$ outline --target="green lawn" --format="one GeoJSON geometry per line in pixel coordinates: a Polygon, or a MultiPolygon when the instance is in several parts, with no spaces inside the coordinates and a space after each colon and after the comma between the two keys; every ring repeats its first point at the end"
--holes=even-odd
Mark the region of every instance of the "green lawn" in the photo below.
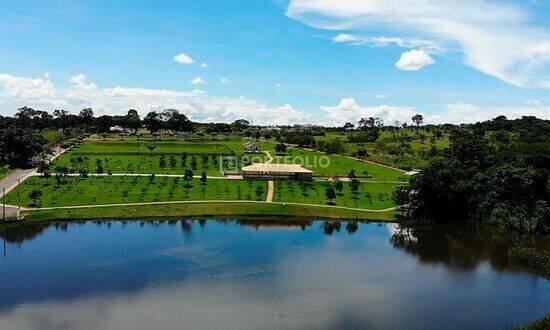
{"type": "MultiPolygon", "coordinates": [[[[109,140],[103,141],[86,141],[57,159],[52,165],[53,169],[57,166],[66,166],[73,172],[77,172],[84,167],[89,173],[95,173],[97,169],[97,162],[101,161],[104,172],[121,173],[146,173],[169,174],[183,174],[186,168],[191,168],[197,175],[206,170],[208,175],[215,176],[222,175],[222,171],[233,169],[224,163],[222,158],[244,157],[242,150],[243,141],[188,142],[163,140],[148,140],[139,142],[135,139],[126,141],[109,140]],[[146,146],[155,146],[151,151],[146,146]],[[182,158],[183,154],[187,154],[187,159],[182,158]],[[195,159],[195,164],[193,167],[193,159],[195,159]],[[161,159],[164,158],[164,165],[161,159]]],[[[262,153],[250,156],[252,162],[262,162],[266,160],[266,155],[262,153]]]]}
{"type": "Polygon", "coordinates": [[[185,188],[185,182],[183,178],[155,177],[152,183],[147,177],[104,176],[83,178],[77,177],[67,177],[62,179],[62,183],[58,185],[55,178],[32,177],[25,181],[6,196],[6,203],[24,206],[33,206],[28,194],[34,190],[39,190],[43,193],[38,205],[42,207],[76,205],[126,203],[186,200],[266,200],[267,182],[263,181],[211,179],[204,185],[197,179],[192,180],[193,188],[185,188]],[[256,189],[261,189],[258,197],[256,189]]]}
{"type": "Polygon", "coordinates": [[[346,176],[352,168],[355,170],[357,176],[371,176],[371,180],[382,181],[407,181],[407,176],[402,173],[393,169],[337,155],[328,155],[321,153],[297,148],[293,148],[288,151],[287,156],[275,156],[274,163],[291,163],[300,164],[306,168],[312,170],[315,174],[327,176],[346,176]]]}
{"type": "Polygon", "coordinates": [[[26,218],[33,221],[92,219],[141,219],[146,218],[157,219],[161,217],[173,217],[182,218],[210,216],[214,217],[225,216],[265,217],[269,219],[296,218],[301,217],[325,219],[341,219],[346,220],[353,219],[387,221],[394,221],[394,211],[378,212],[358,211],[334,208],[321,208],[314,206],[287,205],[264,203],[209,203],[208,205],[200,204],[180,204],[152,205],[121,207],[107,207],[34,211],[25,211],[26,218]]]}
{"type": "MultiPolygon", "coordinates": [[[[343,189],[337,196],[333,203],[338,206],[357,208],[372,209],[372,210],[389,208],[394,206],[391,195],[396,184],[361,182],[357,196],[353,195],[349,187],[349,183],[343,181],[343,189]]],[[[280,181],[275,183],[275,188],[274,201],[304,203],[326,205],[328,204],[325,194],[326,187],[333,185],[335,182],[322,181],[302,182],[280,181]]]]}

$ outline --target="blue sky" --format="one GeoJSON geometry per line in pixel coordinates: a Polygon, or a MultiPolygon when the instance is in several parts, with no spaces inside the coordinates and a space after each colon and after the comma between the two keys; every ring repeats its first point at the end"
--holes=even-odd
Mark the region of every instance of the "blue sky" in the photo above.
{"type": "Polygon", "coordinates": [[[136,108],[142,113],[174,106],[198,121],[230,121],[244,116],[257,123],[305,123],[338,124],[371,115],[379,116],[388,123],[408,120],[413,113],[424,113],[427,122],[467,122],[488,119],[502,113],[511,117],[527,114],[550,119],[550,3],[541,1],[472,1],[466,5],[457,5],[452,1],[404,0],[298,1],[210,1],[30,2],[3,2],[0,20],[0,114],[12,114],[23,104],[47,110],[62,108],[75,112],[89,105],[98,113],[123,113],[129,108],[136,108]],[[194,63],[179,63],[174,58],[183,53],[194,63]]]}

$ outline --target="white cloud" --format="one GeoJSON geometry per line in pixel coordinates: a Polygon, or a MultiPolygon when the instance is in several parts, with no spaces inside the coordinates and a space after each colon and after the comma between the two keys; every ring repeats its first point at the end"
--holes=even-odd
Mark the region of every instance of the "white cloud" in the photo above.
{"type": "Polygon", "coordinates": [[[52,96],[55,91],[55,86],[49,79],[19,77],[8,74],[0,74],[0,82],[4,87],[5,91],[5,95],[15,98],[34,99],[52,96]]]}
{"type": "Polygon", "coordinates": [[[181,53],[181,54],[174,56],[173,60],[176,62],[183,64],[190,64],[194,63],[194,61],[191,57],[184,53],[181,53]]]}
{"type": "Polygon", "coordinates": [[[406,39],[395,37],[386,37],[382,36],[376,37],[366,37],[349,34],[339,34],[331,40],[338,43],[345,43],[358,46],[363,45],[368,45],[372,47],[379,47],[396,46],[404,48],[420,48],[432,52],[440,52],[444,51],[443,47],[439,45],[435,41],[418,39],[406,39]]]}
{"type": "Polygon", "coordinates": [[[227,84],[229,82],[228,78],[223,77],[221,78],[220,79],[220,83],[223,84],[227,84]]]}
{"type": "MultiPolygon", "coordinates": [[[[356,122],[362,117],[381,117],[387,125],[395,121],[410,122],[412,116],[417,113],[424,115],[425,123],[458,123],[482,121],[502,115],[512,118],[518,118],[524,115],[530,115],[545,119],[550,119],[550,106],[534,103],[518,106],[478,106],[466,103],[455,103],[443,106],[439,114],[428,114],[410,106],[394,106],[386,104],[370,106],[361,106],[352,98],[342,98],[336,106],[320,106],[321,113],[309,113],[298,110],[288,104],[277,106],[270,106],[257,100],[245,97],[209,97],[204,90],[181,91],[166,89],[130,88],[120,86],[109,88],[81,88],[77,83],[65,88],[56,88],[52,82],[47,80],[13,76],[8,74],[0,74],[0,98],[0,107],[3,115],[13,114],[20,107],[27,106],[50,111],[62,108],[76,113],[84,107],[92,107],[96,115],[108,114],[115,115],[123,115],[131,108],[138,110],[142,116],[151,111],[160,111],[167,108],[176,108],[193,120],[203,122],[229,122],[241,118],[246,118],[257,124],[322,124],[330,126],[342,125],[346,122],[356,122]]],[[[75,81],[89,85],[93,82],[75,78],[75,81]]]]}
{"type": "Polygon", "coordinates": [[[533,100],[527,100],[526,103],[530,105],[534,105],[537,106],[542,105],[542,102],[539,100],[535,99],[533,100]]]}
{"type": "Polygon", "coordinates": [[[384,94],[377,94],[375,97],[378,99],[384,99],[388,98],[388,95],[384,94]]]}
{"type": "Polygon", "coordinates": [[[206,82],[206,81],[202,79],[203,78],[196,76],[198,77],[193,78],[190,82],[192,84],[205,84],[206,82]]]}
{"type": "MultiPolygon", "coordinates": [[[[411,35],[417,39],[432,40],[437,44],[463,53],[465,63],[485,73],[517,86],[537,88],[550,88],[550,31],[548,27],[535,25],[526,8],[508,1],[484,0],[470,1],[466,3],[454,0],[302,0],[291,0],[288,5],[287,16],[301,21],[315,28],[366,32],[375,28],[391,32],[409,40],[411,35]]],[[[342,41],[357,42],[349,37],[340,37],[342,41]]]]}
{"type": "Polygon", "coordinates": [[[201,63],[201,67],[203,68],[207,68],[210,66],[206,63],[201,63]]]}
{"type": "Polygon", "coordinates": [[[403,122],[410,122],[412,117],[417,113],[413,107],[397,107],[389,105],[367,106],[368,107],[359,106],[353,97],[348,98],[342,98],[339,104],[335,106],[322,106],[319,108],[325,112],[325,116],[323,117],[323,121],[326,125],[333,126],[340,126],[348,122],[357,123],[361,117],[379,117],[387,124],[391,124],[397,120],[403,122]]]}
{"type": "MultiPolygon", "coordinates": [[[[81,88],[76,83],[66,88],[57,88],[48,80],[12,76],[7,74],[0,74],[0,114],[7,115],[15,113],[17,109],[25,105],[39,109],[51,111],[61,108],[77,113],[81,109],[85,107],[91,107],[96,115],[110,114],[115,115],[124,115],[129,108],[136,109],[143,117],[150,111],[160,111],[167,108],[178,109],[193,120],[203,122],[215,121],[220,122],[229,122],[242,118],[246,118],[258,124],[300,124],[316,122],[313,115],[295,110],[291,105],[269,106],[257,100],[242,96],[238,97],[208,97],[204,90],[196,89],[189,91],[179,91],[167,89],[157,89],[120,87],[87,89],[81,88]]],[[[85,79],[75,77],[75,81],[93,84],[85,79]]]]}
{"type": "Polygon", "coordinates": [[[79,74],[70,78],[70,82],[74,84],[76,88],[78,88],[88,90],[93,89],[97,89],[97,87],[95,83],[91,82],[89,82],[84,74],[81,73],[79,74]]]}
{"type": "Polygon", "coordinates": [[[400,57],[400,59],[396,62],[395,66],[401,70],[406,71],[416,71],[421,69],[426,66],[434,64],[435,62],[430,55],[423,50],[410,50],[412,51],[403,52],[400,57]]]}
{"type": "Polygon", "coordinates": [[[47,72],[43,74],[43,78],[47,79],[48,78],[50,77],[50,74],[47,72]]]}

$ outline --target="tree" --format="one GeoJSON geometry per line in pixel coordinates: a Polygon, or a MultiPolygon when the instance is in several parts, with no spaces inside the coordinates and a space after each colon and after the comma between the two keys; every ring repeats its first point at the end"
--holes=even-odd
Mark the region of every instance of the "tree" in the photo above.
{"type": "Polygon", "coordinates": [[[93,110],[90,108],[85,108],[80,111],[79,116],[81,121],[84,126],[85,130],[92,124],[94,116],[93,110]]]}
{"type": "Polygon", "coordinates": [[[330,186],[328,186],[325,191],[325,197],[327,198],[328,202],[328,204],[333,204],[333,201],[336,197],[336,193],[334,187],[330,186]]]}
{"type": "Polygon", "coordinates": [[[382,127],[383,127],[383,120],[377,117],[369,117],[367,118],[361,118],[358,123],[358,125],[361,130],[378,129],[382,127]]]}
{"type": "Polygon", "coordinates": [[[96,172],[99,176],[100,175],[104,173],[104,171],[101,159],[97,159],[96,162],[96,172]]]}
{"type": "Polygon", "coordinates": [[[257,200],[261,200],[264,193],[264,189],[263,186],[259,185],[255,187],[255,193],[257,200]]]}
{"type": "Polygon", "coordinates": [[[197,166],[198,166],[196,157],[194,156],[192,156],[191,159],[191,163],[190,165],[192,170],[197,170],[197,166]]]}
{"type": "Polygon", "coordinates": [[[394,189],[394,190],[392,194],[392,199],[397,207],[400,211],[402,215],[407,216],[411,215],[410,214],[410,204],[411,202],[410,197],[409,188],[404,186],[399,186],[394,189]]]}
{"type": "Polygon", "coordinates": [[[190,169],[186,169],[184,173],[184,179],[186,182],[186,183],[185,187],[188,188],[192,187],[191,183],[190,183],[193,178],[193,171],[190,169]]]}
{"type": "Polygon", "coordinates": [[[250,123],[248,120],[243,119],[240,119],[236,120],[232,123],[231,124],[232,129],[237,132],[241,132],[249,128],[251,124],[250,123]]]}
{"type": "Polygon", "coordinates": [[[79,176],[83,178],[89,177],[88,176],[88,170],[84,168],[80,168],[79,171],[79,176]]]}
{"type": "Polygon", "coordinates": [[[423,120],[423,116],[420,114],[416,114],[412,117],[412,121],[416,124],[417,132],[418,132],[420,124],[422,124],[423,120]]]}
{"type": "Polygon", "coordinates": [[[353,195],[357,195],[359,189],[360,183],[360,181],[358,179],[354,178],[349,182],[350,189],[353,195]]]}
{"type": "Polygon", "coordinates": [[[356,178],[355,170],[353,169],[351,169],[348,173],[348,177],[351,179],[356,178]]]}
{"type": "Polygon", "coordinates": [[[166,161],[165,156],[166,155],[162,154],[159,159],[159,166],[162,170],[163,169],[166,167],[166,161]]]}
{"type": "Polygon", "coordinates": [[[140,117],[137,111],[133,109],[128,110],[125,120],[126,122],[126,127],[132,129],[136,131],[140,129],[142,125],[140,117]]]}
{"type": "Polygon", "coordinates": [[[361,147],[358,148],[356,152],[357,156],[363,158],[368,156],[368,152],[366,148],[361,146],[361,147]]]}
{"type": "Polygon", "coordinates": [[[44,146],[46,145],[47,141],[42,135],[27,129],[17,128],[8,128],[0,130],[0,163],[12,165],[16,167],[21,167],[27,165],[29,160],[45,150],[44,146]]]}
{"type": "Polygon", "coordinates": [[[35,206],[37,206],[39,205],[39,201],[42,196],[42,192],[40,191],[41,190],[35,189],[31,191],[28,196],[32,200],[32,204],[35,206]]]}
{"type": "Polygon", "coordinates": [[[340,193],[342,192],[343,188],[343,184],[341,180],[337,179],[334,186],[337,192],[340,193]]]}
{"type": "Polygon", "coordinates": [[[165,109],[162,114],[165,119],[166,124],[167,128],[175,132],[182,131],[192,131],[194,124],[188,119],[186,115],[179,113],[179,111],[175,109],[165,109]]]}
{"type": "Polygon", "coordinates": [[[344,129],[349,130],[354,128],[355,127],[354,124],[347,122],[343,127],[344,129]]]}
{"type": "Polygon", "coordinates": [[[204,171],[201,174],[201,176],[200,181],[203,183],[201,184],[206,184],[207,182],[207,176],[206,171],[204,171]]]}
{"type": "Polygon", "coordinates": [[[151,133],[155,133],[162,129],[163,125],[163,121],[162,120],[161,115],[156,112],[152,111],[147,114],[143,120],[143,124],[151,133]]]}
{"type": "Polygon", "coordinates": [[[287,146],[283,143],[278,143],[277,145],[276,143],[275,149],[276,153],[286,153],[287,151],[287,146]]]}
{"type": "Polygon", "coordinates": [[[57,109],[53,111],[53,115],[57,120],[58,121],[58,125],[62,130],[64,135],[66,134],[66,130],[70,123],[69,122],[69,113],[67,110],[57,109]]]}

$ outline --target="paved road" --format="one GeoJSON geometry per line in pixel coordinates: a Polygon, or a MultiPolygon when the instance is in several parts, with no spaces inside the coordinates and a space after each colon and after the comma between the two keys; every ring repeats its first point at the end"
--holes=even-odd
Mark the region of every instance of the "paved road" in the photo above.
{"type": "Polygon", "coordinates": [[[12,189],[16,187],[19,181],[24,181],[27,177],[33,175],[37,169],[33,168],[31,169],[17,169],[15,170],[3,179],[0,182],[0,196],[3,189],[5,189],[6,194],[12,189]]]}

